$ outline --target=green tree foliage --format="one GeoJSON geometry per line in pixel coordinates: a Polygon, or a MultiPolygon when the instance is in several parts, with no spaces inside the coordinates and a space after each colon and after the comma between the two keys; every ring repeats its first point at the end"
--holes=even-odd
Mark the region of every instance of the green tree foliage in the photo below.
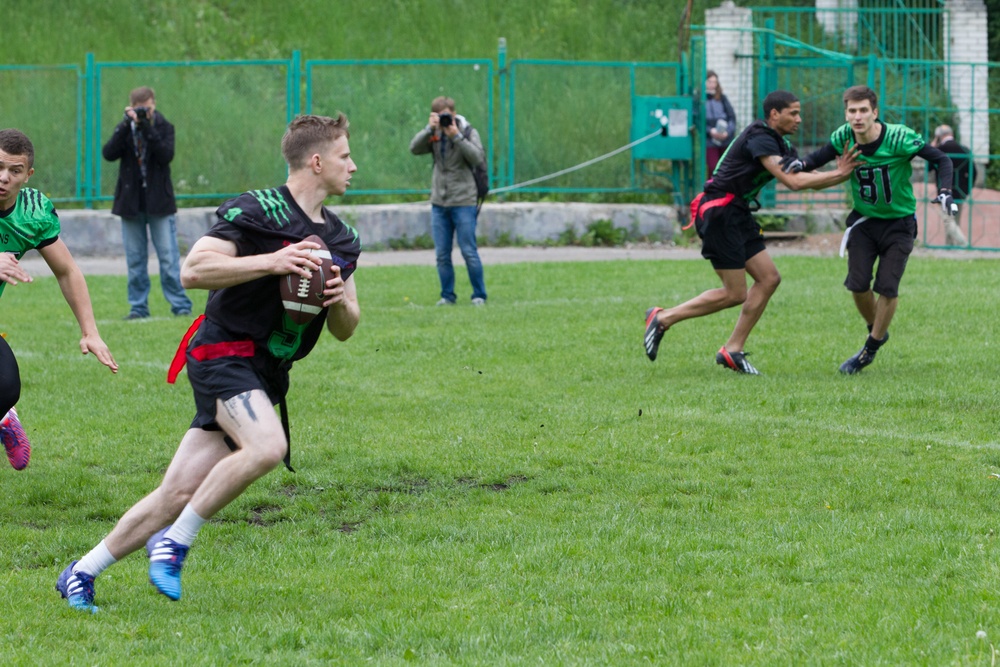
{"type": "Polygon", "coordinates": [[[987,12],[988,56],[990,62],[995,62],[1000,61],[1000,0],[984,0],[987,12]]]}

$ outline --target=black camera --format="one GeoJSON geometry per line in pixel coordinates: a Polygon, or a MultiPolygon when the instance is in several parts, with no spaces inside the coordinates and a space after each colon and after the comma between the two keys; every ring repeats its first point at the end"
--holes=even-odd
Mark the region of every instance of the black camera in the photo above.
{"type": "Polygon", "coordinates": [[[450,127],[453,123],[453,118],[452,114],[448,113],[440,113],[439,116],[439,125],[442,127],[450,127]]]}
{"type": "Polygon", "coordinates": [[[150,111],[148,107],[140,106],[138,107],[134,107],[133,110],[139,120],[144,120],[144,119],[148,120],[149,112],[150,111]]]}

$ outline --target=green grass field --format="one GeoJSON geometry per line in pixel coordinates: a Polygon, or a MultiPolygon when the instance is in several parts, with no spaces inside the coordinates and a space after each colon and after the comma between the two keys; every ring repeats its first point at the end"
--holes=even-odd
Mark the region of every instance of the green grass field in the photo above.
{"type": "Polygon", "coordinates": [[[97,579],[97,616],[71,611],[52,588],[59,572],[103,537],[123,511],[157,484],[193,412],[187,379],[166,386],[165,369],[188,322],[174,319],[159,295],[151,322],[121,322],[124,277],[89,278],[103,335],[122,367],[117,377],[77,351],[77,329],[51,278],[6,290],[0,324],[19,359],[24,385],[19,409],[34,444],[32,464],[22,473],[1,467],[0,665],[361,664],[991,665],[1000,630],[1000,550],[996,539],[999,481],[996,296],[1000,287],[996,261],[915,258],[909,266],[891,342],[858,377],[840,377],[836,366],[860,347],[865,331],[842,284],[844,266],[838,258],[780,257],[784,282],[749,343],[762,377],[742,377],[715,366],[712,356],[732,328],[735,310],[682,324],[669,331],[654,364],[642,353],[643,312],[651,304],[670,305],[714,285],[716,278],[702,261],[503,265],[487,267],[490,305],[435,309],[437,280],[433,267],[363,268],[357,273],[363,324],[346,345],[328,338],[294,370],[290,401],[296,474],[278,470],[260,481],[203,529],[185,566],[183,599],[172,604],[146,583],[145,560],[136,553],[97,579]]]}

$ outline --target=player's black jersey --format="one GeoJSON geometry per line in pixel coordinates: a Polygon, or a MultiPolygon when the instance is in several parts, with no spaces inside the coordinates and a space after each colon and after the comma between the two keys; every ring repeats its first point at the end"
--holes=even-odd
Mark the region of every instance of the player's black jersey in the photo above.
{"type": "Polygon", "coordinates": [[[741,132],[724,153],[714,174],[705,187],[706,194],[710,196],[725,193],[733,193],[748,203],[753,201],[762,188],[775,177],[763,165],[759,158],[776,155],[782,157],[797,154],[793,146],[781,135],[772,129],[762,120],[755,120],[741,132]]]}
{"type": "MultiPolygon", "coordinates": [[[[233,242],[236,246],[238,257],[272,253],[315,234],[323,239],[345,280],[351,276],[361,251],[361,242],[357,231],[324,207],[324,223],[312,222],[297,204],[286,186],[272,189],[250,191],[224,203],[217,211],[218,220],[206,235],[233,242]]],[[[210,292],[206,307],[206,319],[223,329],[234,340],[252,339],[259,349],[265,349],[274,357],[293,361],[306,356],[316,343],[325,325],[326,308],[306,325],[295,324],[285,313],[279,290],[279,276],[266,276],[248,282],[210,292]]],[[[202,340],[199,336],[198,343],[217,342],[202,340]]]]}

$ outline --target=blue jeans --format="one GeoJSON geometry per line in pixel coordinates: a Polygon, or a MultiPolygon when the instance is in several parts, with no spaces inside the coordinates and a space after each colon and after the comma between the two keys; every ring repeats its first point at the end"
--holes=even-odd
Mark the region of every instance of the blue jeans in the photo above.
{"type": "Polygon", "coordinates": [[[159,262],[161,287],[173,314],[192,311],[192,303],[180,282],[180,265],[176,229],[176,217],[172,215],[158,217],[141,214],[136,218],[122,218],[122,233],[128,268],[128,301],[132,313],[143,316],[149,316],[148,300],[150,281],[148,273],[148,242],[151,237],[159,262]]]}
{"type": "Polygon", "coordinates": [[[452,302],[456,301],[457,297],[454,291],[455,276],[452,261],[453,238],[457,237],[458,244],[466,265],[472,289],[472,298],[487,299],[482,263],[478,254],[476,240],[477,211],[475,206],[447,207],[432,205],[432,234],[435,247],[437,268],[441,285],[441,297],[452,302]]]}

